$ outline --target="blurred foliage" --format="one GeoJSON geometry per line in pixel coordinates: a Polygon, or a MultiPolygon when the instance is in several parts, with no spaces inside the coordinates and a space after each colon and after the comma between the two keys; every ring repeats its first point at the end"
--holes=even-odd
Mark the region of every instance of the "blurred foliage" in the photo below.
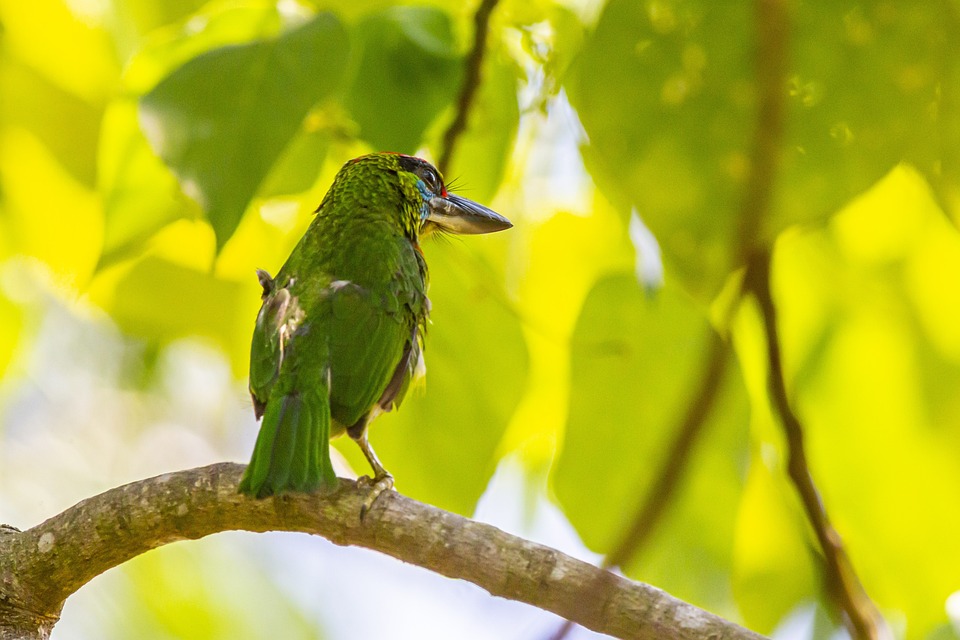
{"type": "MultiPolygon", "coordinates": [[[[724,384],[661,523],[623,571],[763,632],[813,606],[818,638],[840,625],[823,589],[816,544],[785,474],[785,446],[766,394],[763,332],[754,306],[736,301],[738,212],[747,180],[758,99],[754,77],[756,20],[751,3],[667,0],[572,2],[503,0],[494,11],[480,89],[448,172],[463,194],[498,208],[517,225],[506,234],[426,244],[434,312],[427,345],[428,385],[374,425],[371,438],[404,494],[469,514],[502,456],[520,450],[535,480],[547,468],[552,495],[591,550],[608,553],[653,482],[703,371],[711,330],[735,346],[724,384]],[[634,209],[658,241],[667,277],[661,289],[646,292],[630,270],[637,255],[627,230],[634,209]]],[[[439,157],[441,134],[452,120],[472,31],[472,6],[454,2],[204,0],[0,0],[0,367],[8,400],[29,373],[39,321],[55,301],[90,321],[118,327],[146,362],[180,339],[200,338],[219,349],[242,390],[259,291],[253,269],[276,270],[294,245],[340,164],[375,148],[439,157]]],[[[780,172],[762,237],[774,247],[774,281],[790,395],[807,430],[812,475],[868,591],[904,638],[953,637],[945,602],[960,586],[960,239],[960,9],[955,2],[791,2],[792,34],[780,172]]],[[[270,587],[230,600],[212,574],[243,559],[192,548],[139,559],[124,569],[125,612],[111,632],[161,637],[261,637],[251,598],[275,604],[268,628],[286,624],[288,637],[311,637],[310,625],[270,587]]],[[[19,432],[16,411],[3,411],[0,444],[19,432]]],[[[356,470],[366,471],[355,447],[336,445],[356,470]]],[[[259,583],[256,568],[242,566],[240,581],[259,583]]]]}
{"type": "Polygon", "coordinates": [[[331,14],[320,14],[305,23],[291,28],[274,38],[256,40],[249,44],[219,47],[192,58],[167,76],[140,100],[140,124],[158,155],[173,169],[188,195],[200,204],[215,231],[218,249],[232,236],[247,205],[282,150],[286,147],[314,104],[333,93],[338,87],[348,53],[346,32],[331,14]]]}
{"type": "MultiPolygon", "coordinates": [[[[592,549],[610,549],[622,534],[626,515],[631,515],[641,496],[648,494],[668,450],[677,425],[707,363],[710,326],[704,314],[687,295],[669,283],[654,297],[646,296],[633,274],[623,273],[600,279],[587,297],[571,341],[571,377],[570,410],[563,450],[555,469],[555,488],[569,518],[592,549]],[[597,485],[605,487],[598,496],[597,485]]],[[[670,537],[650,542],[644,555],[624,567],[627,571],[684,599],[699,602],[715,611],[733,612],[729,577],[733,564],[734,521],[728,509],[742,494],[746,462],[748,427],[746,395],[737,373],[730,371],[733,382],[725,386],[697,454],[698,473],[686,481],[661,532],[671,531],[670,537]],[[685,549],[683,554],[674,553],[677,543],[685,549]]]]}
{"type": "MultiPolygon", "coordinates": [[[[638,208],[660,241],[666,262],[693,292],[709,298],[715,294],[729,268],[738,221],[735,213],[750,169],[749,149],[757,100],[753,79],[754,22],[751,3],[679,2],[610,0],[569,76],[570,99],[579,112],[591,143],[584,151],[594,176],[610,197],[638,208]]],[[[921,5],[906,0],[894,2],[804,4],[793,12],[794,43],[789,76],[787,130],[781,147],[782,171],[774,199],[773,215],[764,225],[769,239],[791,224],[823,219],[883,176],[897,161],[911,160],[936,186],[955,191],[957,176],[944,173],[945,152],[960,141],[956,127],[956,15],[948,15],[947,4],[921,5]]],[[[960,210],[953,209],[954,220],[960,220],[960,210]]]]}

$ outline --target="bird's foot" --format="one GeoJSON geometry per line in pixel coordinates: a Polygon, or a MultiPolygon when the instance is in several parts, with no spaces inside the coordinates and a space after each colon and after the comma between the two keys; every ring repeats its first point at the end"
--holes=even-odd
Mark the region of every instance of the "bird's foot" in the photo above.
{"type": "Polygon", "coordinates": [[[369,488],[367,496],[361,508],[360,515],[360,520],[363,521],[366,515],[380,495],[386,491],[391,490],[394,486],[394,477],[388,473],[384,472],[383,474],[372,478],[368,476],[363,476],[357,479],[358,485],[369,488]]]}

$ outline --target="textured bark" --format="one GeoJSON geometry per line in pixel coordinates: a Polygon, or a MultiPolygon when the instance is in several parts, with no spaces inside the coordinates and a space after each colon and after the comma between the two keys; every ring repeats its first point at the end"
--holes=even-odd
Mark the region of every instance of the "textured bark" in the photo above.
{"type": "Polygon", "coordinates": [[[471,581],[495,595],[531,604],[571,619],[588,628],[622,638],[661,639],[755,639],[761,636],[677,599],[656,588],[623,578],[544,546],[508,534],[492,526],[476,522],[389,492],[380,497],[362,523],[358,515],[367,490],[347,480],[330,495],[290,495],[258,501],[236,494],[243,465],[224,463],[165,475],[125,485],[86,500],[27,531],[0,528],[0,638],[47,638],[67,597],[97,575],[148,550],[179,540],[195,539],[224,530],[295,531],[320,535],[337,544],[370,548],[450,577],[471,581]]]}

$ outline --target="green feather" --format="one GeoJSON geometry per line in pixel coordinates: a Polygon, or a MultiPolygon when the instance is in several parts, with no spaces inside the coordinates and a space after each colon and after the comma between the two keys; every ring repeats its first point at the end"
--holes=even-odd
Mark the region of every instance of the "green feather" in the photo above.
{"type": "Polygon", "coordinates": [[[286,491],[311,492],[320,489],[328,489],[336,487],[336,480],[329,457],[328,441],[330,429],[329,403],[325,395],[325,388],[289,393],[276,400],[268,402],[253,455],[239,486],[239,492],[261,498],[286,491]]]}

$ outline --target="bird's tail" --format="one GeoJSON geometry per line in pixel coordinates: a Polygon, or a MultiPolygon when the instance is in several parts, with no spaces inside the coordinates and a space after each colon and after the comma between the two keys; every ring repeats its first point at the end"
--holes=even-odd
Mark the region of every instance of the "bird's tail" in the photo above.
{"type": "Polygon", "coordinates": [[[337,486],[329,455],[330,409],[327,389],[322,387],[303,391],[296,391],[268,400],[252,457],[238,488],[239,492],[258,498],[286,492],[311,492],[321,489],[331,489],[337,486]]]}

